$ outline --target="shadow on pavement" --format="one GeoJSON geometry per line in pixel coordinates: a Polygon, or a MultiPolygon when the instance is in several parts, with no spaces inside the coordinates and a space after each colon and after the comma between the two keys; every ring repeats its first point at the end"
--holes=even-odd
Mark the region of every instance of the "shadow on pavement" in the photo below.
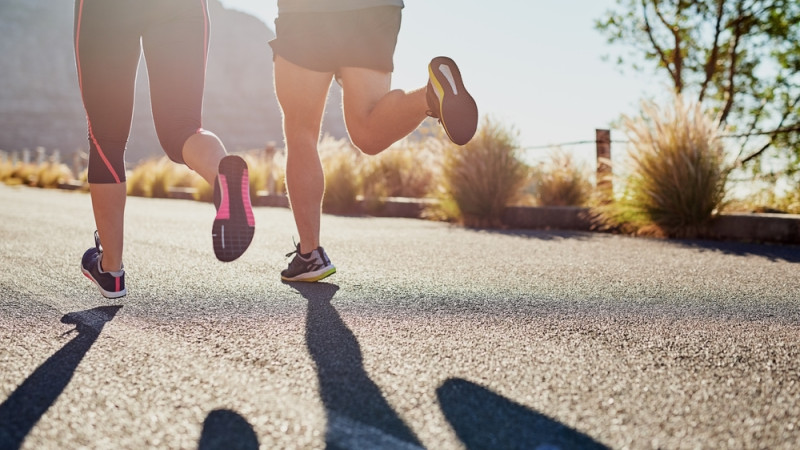
{"type": "Polygon", "coordinates": [[[419,440],[388,403],[377,386],[369,377],[364,368],[362,354],[356,337],[343,321],[331,302],[339,287],[333,284],[318,283],[287,283],[299,292],[308,302],[306,329],[307,348],[316,366],[322,400],[327,414],[326,444],[328,448],[362,448],[420,446],[419,440]]]}
{"type": "Polygon", "coordinates": [[[225,409],[217,409],[208,414],[204,422],[202,431],[198,446],[198,450],[213,450],[217,449],[234,450],[254,450],[259,448],[259,443],[255,432],[250,424],[241,416],[237,413],[233,411],[225,409]]]}
{"type": "Polygon", "coordinates": [[[0,406],[0,447],[4,449],[15,449],[20,447],[25,437],[68,385],[77,367],[100,335],[105,324],[112,320],[122,306],[116,305],[95,308],[66,314],[61,319],[62,323],[75,325],[75,329],[64,334],[78,333],[68,342],[34,371],[0,406]]]}
{"type": "Polygon", "coordinates": [[[781,261],[793,263],[800,263],[800,247],[791,245],[762,244],[752,243],[745,243],[729,241],[713,241],[699,240],[695,241],[685,240],[675,240],[675,244],[689,248],[698,249],[702,251],[709,251],[718,252],[726,255],[745,256],[755,256],[762,257],[774,262],[781,261]]]}
{"type": "Polygon", "coordinates": [[[517,449],[603,449],[609,448],[587,436],[559,422],[499,395],[484,387],[463,379],[451,378],[444,382],[436,391],[443,413],[467,449],[486,449],[490,448],[517,449]]]}
{"type": "Polygon", "coordinates": [[[535,229],[520,229],[516,228],[500,229],[481,228],[469,227],[464,227],[464,229],[472,232],[502,235],[544,241],[555,241],[570,240],[585,241],[601,235],[598,233],[593,233],[586,231],[555,230],[535,229]]]}

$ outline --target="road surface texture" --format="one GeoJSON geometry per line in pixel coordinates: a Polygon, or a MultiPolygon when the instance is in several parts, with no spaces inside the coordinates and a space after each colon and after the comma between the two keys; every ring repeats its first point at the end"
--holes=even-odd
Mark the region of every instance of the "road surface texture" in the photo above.
{"type": "Polygon", "coordinates": [[[105,300],[79,270],[80,255],[93,244],[93,218],[88,194],[0,185],[0,448],[56,449],[73,448],[335,448],[528,449],[615,448],[750,448],[795,449],[800,446],[800,247],[716,242],[658,240],[603,234],[521,230],[485,231],[414,219],[323,216],[323,242],[339,272],[321,284],[283,284],[278,277],[296,232],[288,209],[255,208],[257,227],[253,244],[241,259],[223,264],[214,258],[210,236],[213,205],[183,200],[128,198],[125,236],[128,297],[105,300]]]}

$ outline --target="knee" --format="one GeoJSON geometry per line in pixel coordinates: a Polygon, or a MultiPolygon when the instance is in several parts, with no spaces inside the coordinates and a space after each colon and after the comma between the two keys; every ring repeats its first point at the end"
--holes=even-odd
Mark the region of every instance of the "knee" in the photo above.
{"type": "Polygon", "coordinates": [[[355,134],[351,134],[350,137],[354,146],[364,153],[371,156],[377,155],[388,148],[388,145],[376,139],[366,136],[355,134]]]}
{"type": "Polygon", "coordinates": [[[160,143],[166,155],[174,162],[181,164],[186,164],[183,156],[185,144],[192,138],[199,135],[204,135],[208,133],[196,124],[190,121],[180,122],[166,124],[160,123],[156,123],[156,133],[160,143]]]}

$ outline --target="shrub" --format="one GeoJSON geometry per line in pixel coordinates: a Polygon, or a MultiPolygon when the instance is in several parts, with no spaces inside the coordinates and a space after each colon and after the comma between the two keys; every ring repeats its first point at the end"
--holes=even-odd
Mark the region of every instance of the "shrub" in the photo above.
{"type": "Polygon", "coordinates": [[[17,164],[13,165],[11,171],[5,181],[8,185],[34,185],[36,180],[38,169],[37,165],[29,163],[24,163],[18,162],[17,164]]]}
{"type": "Polygon", "coordinates": [[[249,176],[250,180],[251,198],[254,198],[260,192],[268,194],[285,194],[285,169],[283,163],[279,159],[277,154],[273,151],[255,151],[255,150],[243,155],[248,165],[249,176]]]}
{"type": "Polygon", "coordinates": [[[135,167],[127,176],[127,195],[158,198],[169,198],[170,188],[189,188],[194,187],[201,182],[205,182],[200,176],[185,165],[172,162],[168,157],[164,156],[157,159],[146,160],[135,167]]]}
{"type": "Polygon", "coordinates": [[[489,119],[484,119],[475,137],[463,147],[448,143],[444,143],[444,152],[441,165],[442,199],[440,212],[443,216],[460,222],[468,226],[489,227],[500,226],[505,207],[519,197],[527,177],[528,168],[518,157],[519,149],[515,134],[489,119]]]}
{"type": "Polygon", "coordinates": [[[156,160],[152,159],[140,163],[128,174],[126,183],[127,187],[127,195],[142,197],[152,197],[152,188],[154,177],[154,169],[156,165],[156,160]]]}
{"type": "Polygon", "coordinates": [[[5,161],[0,162],[0,181],[4,182],[8,179],[10,179],[10,177],[13,172],[14,166],[12,162],[4,160],[5,161]]]}
{"type": "Polygon", "coordinates": [[[430,139],[419,141],[411,141],[406,139],[401,141],[378,155],[362,159],[360,172],[364,199],[367,211],[375,211],[381,208],[386,197],[398,197],[421,198],[427,197],[434,189],[434,152],[428,143],[430,139]]]}
{"type": "Polygon", "coordinates": [[[592,193],[592,185],[589,179],[587,167],[576,162],[571,154],[561,149],[556,149],[550,153],[549,158],[537,168],[533,169],[529,188],[538,205],[545,206],[581,206],[587,204],[592,193]]]}
{"type": "Polygon", "coordinates": [[[61,184],[69,182],[74,180],[74,176],[70,168],[66,165],[62,163],[50,162],[46,162],[38,167],[35,177],[35,181],[32,179],[32,185],[42,188],[58,188],[61,184]]]}
{"type": "Polygon", "coordinates": [[[643,103],[642,116],[635,118],[623,117],[624,125],[630,141],[627,169],[621,180],[623,190],[612,201],[595,209],[601,225],[619,228],[636,233],[681,236],[694,235],[722,207],[728,171],[724,167],[722,142],[718,139],[719,123],[703,113],[699,104],[687,106],[677,95],[671,109],[665,111],[652,103],[643,103]]]}

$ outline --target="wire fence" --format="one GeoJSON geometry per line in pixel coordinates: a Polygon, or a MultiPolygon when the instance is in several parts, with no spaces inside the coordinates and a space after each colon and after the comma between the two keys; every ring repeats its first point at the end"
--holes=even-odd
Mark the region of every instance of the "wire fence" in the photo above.
{"type": "MultiPolygon", "coordinates": [[[[788,127],[767,131],[753,131],[745,133],[730,133],[720,134],[718,137],[722,139],[739,139],[764,136],[775,136],[783,134],[796,133],[800,132],[800,125],[788,127]]],[[[598,144],[605,141],[595,140],[583,140],[559,143],[528,146],[522,147],[522,150],[534,150],[549,149],[561,147],[571,147],[583,145],[598,144]]],[[[604,142],[611,144],[629,144],[630,140],[612,140],[604,142]]]]}
{"type": "MultiPolygon", "coordinates": [[[[574,149],[574,147],[580,147],[593,144],[598,147],[599,153],[599,146],[622,145],[630,144],[631,141],[623,139],[610,139],[610,130],[596,130],[609,133],[609,140],[598,139],[588,139],[577,141],[562,142],[550,144],[532,145],[525,146],[520,149],[526,152],[537,150],[544,150],[573,147],[570,151],[578,154],[581,159],[589,160],[595,157],[601,157],[600,153],[594,154],[581,154],[574,149]]],[[[789,127],[778,128],[769,131],[755,130],[745,133],[725,133],[718,136],[719,139],[748,139],[754,137],[767,137],[774,138],[779,135],[800,132],[800,125],[794,125],[789,127]]],[[[765,145],[770,146],[771,142],[765,145]]],[[[533,159],[532,155],[528,155],[533,159]]],[[[609,159],[611,154],[608,154],[609,159]]]]}

